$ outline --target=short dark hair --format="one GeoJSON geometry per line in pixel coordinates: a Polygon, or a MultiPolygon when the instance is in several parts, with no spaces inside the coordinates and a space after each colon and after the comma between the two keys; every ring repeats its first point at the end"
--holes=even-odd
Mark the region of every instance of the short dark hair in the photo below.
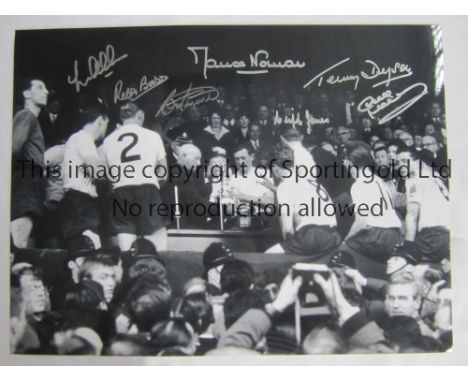
{"type": "Polygon", "coordinates": [[[94,281],[90,280],[82,280],[77,284],[75,285],[71,291],[66,294],[65,299],[63,306],[64,309],[69,309],[98,308],[101,303],[106,301],[104,296],[104,292],[102,286],[98,283],[94,281]]]}
{"type": "Polygon", "coordinates": [[[95,122],[100,116],[104,119],[109,119],[108,112],[106,108],[98,103],[92,103],[85,106],[81,115],[82,120],[82,124],[84,125],[95,122]]]}
{"type": "Polygon", "coordinates": [[[79,275],[79,279],[81,280],[85,278],[91,278],[90,271],[95,265],[100,265],[104,267],[115,267],[115,259],[110,255],[105,255],[99,254],[93,256],[87,257],[80,268],[79,275]]]}
{"type": "Polygon", "coordinates": [[[120,119],[123,121],[130,118],[134,117],[141,108],[135,103],[130,101],[123,103],[120,107],[120,113],[119,111],[120,119]]]}
{"type": "Polygon", "coordinates": [[[195,293],[186,296],[182,299],[176,313],[186,320],[192,327],[197,334],[203,334],[214,321],[213,308],[207,299],[206,295],[203,293],[195,293]]]}
{"type": "Polygon", "coordinates": [[[388,149],[386,145],[381,145],[383,146],[380,146],[376,148],[373,149],[374,155],[378,152],[381,151],[385,151],[386,153],[388,149]]]}
{"type": "Polygon", "coordinates": [[[346,154],[347,158],[351,161],[353,165],[359,168],[370,167],[374,165],[374,160],[371,153],[371,149],[369,145],[364,142],[360,141],[353,141],[346,144],[346,154]]]}
{"type": "Polygon", "coordinates": [[[220,280],[221,288],[222,293],[231,293],[237,290],[242,289],[248,289],[254,282],[254,273],[252,268],[249,263],[242,260],[235,259],[225,264],[221,272],[220,280]]]}
{"type": "Polygon", "coordinates": [[[128,292],[126,299],[126,303],[131,321],[135,324],[140,332],[148,332],[156,323],[169,317],[171,298],[171,292],[167,285],[163,283],[156,276],[149,274],[143,274],[132,286],[128,292]]]}
{"type": "Polygon", "coordinates": [[[249,155],[253,154],[251,149],[247,144],[243,143],[240,143],[235,146],[233,151],[231,152],[234,154],[242,150],[246,149],[249,155]]]}
{"type": "Polygon", "coordinates": [[[39,81],[44,82],[40,77],[32,76],[28,77],[26,77],[19,80],[17,90],[19,96],[22,96],[22,93],[27,90],[30,90],[32,86],[32,82],[35,81],[39,81]]]}

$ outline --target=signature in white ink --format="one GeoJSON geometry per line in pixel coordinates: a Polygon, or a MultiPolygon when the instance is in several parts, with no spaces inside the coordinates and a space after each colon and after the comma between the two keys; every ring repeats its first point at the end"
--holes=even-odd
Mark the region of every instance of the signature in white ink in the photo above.
{"type": "Polygon", "coordinates": [[[270,56],[267,50],[259,50],[254,54],[250,54],[250,60],[249,65],[243,60],[235,60],[223,62],[209,56],[209,47],[188,47],[186,48],[194,54],[194,62],[197,66],[201,60],[203,63],[203,74],[205,79],[208,79],[208,70],[225,69],[236,69],[236,73],[244,75],[263,74],[268,73],[270,69],[287,69],[302,68],[306,66],[305,62],[295,61],[291,59],[287,59],[283,61],[270,61],[270,56]],[[201,58],[200,60],[199,53],[201,51],[201,58]]]}
{"type": "Polygon", "coordinates": [[[357,109],[361,112],[367,112],[370,118],[374,119],[378,116],[378,123],[383,124],[396,117],[410,107],[425,95],[428,93],[426,84],[420,82],[412,85],[394,95],[392,90],[388,89],[375,98],[371,96],[365,97],[358,105],[357,109]],[[380,114],[385,111],[385,115],[380,115],[380,114]]]}
{"type": "Polygon", "coordinates": [[[156,114],[156,118],[160,115],[167,116],[175,110],[182,111],[186,110],[193,106],[200,105],[200,104],[216,100],[219,96],[219,92],[216,88],[209,86],[192,87],[191,83],[187,89],[179,92],[175,89],[170,93],[161,106],[156,114]]]}
{"type": "Polygon", "coordinates": [[[390,82],[403,78],[411,76],[413,73],[412,69],[408,64],[396,62],[393,66],[382,68],[372,60],[366,60],[365,62],[371,66],[370,70],[371,70],[370,74],[365,72],[366,71],[361,71],[361,76],[366,79],[370,80],[383,77],[382,76],[387,78],[372,85],[374,88],[382,85],[389,86],[390,82]]]}
{"type": "Polygon", "coordinates": [[[300,114],[298,112],[296,115],[288,116],[284,116],[284,118],[282,118],[279,114],[277,109],[273,120],[273,125],[279,125],[284,124],[288,125],[289,124],[293,126],[302,126],[303,122],[302,122],[300,114]]]}
{"type": "Polygon", "coordinates": [[[359,84],[360,78],[358,74],[337,75],[331,74],[325,78],[325,75],[334,69],[342,65],[350,60],[349,56],[348,58],[342,60],[334,64],[321,72],[314,77],[303,86],[304,89],[308,87],[317,81],[317,86],[321,88],[324,78],[325,82],[331,85],[340,84],[346,82],[354,82],[354,90],[356,90],[359,84]]]}
{"type": "Polygon", "coordinates": [[[74,72],[73,76],[67,76],[68,84],[73,85],[78,93],[82,87],[86,87],[90,81],[102,75],[108,77],[113,74],[112,67],[120,61],[128,57],[128,54],[124,54],[116,58],[115,55],[115,51],[113,46],[109,44],[106,47],[105,51],[100,51],[97,57],[93,56],[88,56],[88,74],[84,80],[80,80],[79,74],[78,61],[74,60],[74,72]]]}
{"type": "Polygon", "coordinates": [[[135,101],[150,91],[154,89],[162,84],[167,81],[169,77],[164,75],[158,76],[154,76],[149,80],[146,75],[140,79],[139,88],[127,87],[124,91],[123,81],[121,80],[117,81],[114,88],[114,103],[127,100],[135,101]]]}
{"type": "Polygon", "coordinates": [[[306,109],[305,113],[306,121],[309,128],[311,126],[309,125],[320,124],[328,124],[330,123],[330,119],[327,117],[328,118],[319,117],[321,118],[316,118],[310,113],[308,109],[306,109]]]}

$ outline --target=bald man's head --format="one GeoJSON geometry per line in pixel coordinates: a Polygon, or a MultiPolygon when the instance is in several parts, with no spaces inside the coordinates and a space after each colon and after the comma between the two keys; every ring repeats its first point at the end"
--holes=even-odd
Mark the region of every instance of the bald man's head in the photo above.
{"type": "Polygon", "coordinates": [[[178,153],[178,161],[177,159],[178,164],[187,168],[191,168],[200,165],[201,161],[201,153],[199,149],[195,145],[191,144],[184,144],[179,148],[178,153]]]}

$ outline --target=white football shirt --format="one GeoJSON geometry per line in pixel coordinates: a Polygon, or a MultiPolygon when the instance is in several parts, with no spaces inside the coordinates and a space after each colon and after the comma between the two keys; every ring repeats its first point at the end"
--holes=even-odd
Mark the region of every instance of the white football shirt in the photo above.
{"type": "MultiPolygon", "coordinates": [[[[336,221],[335,210],[330,197],[325,188],[315,181],[309,181],[301,178],[297,183],[292,178],[287,178],[281,182],[277,188],[277,199],[279,204],[285,204],[289,206],[289,210],[293,217],[294,230],[297,231],[304,226],[309,225],[316,225],[334,227],[336,226],[336,221]]],[[[283,208],[278,210],[285,214],[286,210],[283,208]]]]}
{"type": "Polygon", "coordinates": [[[165,149],[160,134],[135,124],[127,124],[120,127],[107,137],[104,141],[102,148],[108,168],[108,177],[112,184],[114,189],[125,186],[152,184],[159,188],[159,180],[155,173],[155,167],[159,161],[163,159],[166,155],[165,149]],[[111,169],[112,165],[116,169],[120,167],[122,174],[125,169],[132,170],[127,172],[128,176],[113,176],[111,169]]]}
{"type": "Polygon", "coordinates": [[[99,158],[96,145],[92,136],[84,130],[80,130],[80,131],[70,136],[65,145],[63,156],[62,168],[63,170],[63,186],[65,190],[73,190],[85,193],[95,198],[97,197],[97,191],[92,178],[84,172],[83,167],[85,164],[84,159],[87,157],[92,157],[99,158]]]}
{"type": "MultiPolygon", "coordinates": [[[[294,166],[298,167],[303,165],[307,170],[307,175],[304,179],[310,180],[314,180],[314,177],[310,174],[311,170],[315,167],[316,164],[311,153],[303,146],[301,142],[296,141],[294,142],[288,142],[288,146],[293,150],[294,156],[294,166]]],[[[304,171],[302,168],[300,171],[304,171]]]]}
{"type": "Polygon", "coordinates": [[[406,185],[407,199],[408,203],[412,202],[420,204],[418,224],[418,231],[424,228],[440,226],[444,227],[448,229],[450,219],[449,210],[450,206],[449,201],[449,194],[447,188],[441,179],[432,176],[429,178],[410,178],[406,180],[406,185]]]}
{"type": "Polygon", "coordinates": [[[394,208],[391,193],[384,181],[376,175],[373,179],[361,176],[355,180],[351,188],[351,195],[353,202],[355,205],[354,214],[358,214],[357,208],[360,204],[367,207],[360,210],[364,212],[358,216],[366,221],[366,225],[371,227],[390,228],[401,228],[401,222],[394,208]],[[377,204],[382,206],[382,208],[372,207],[377,204]]]}

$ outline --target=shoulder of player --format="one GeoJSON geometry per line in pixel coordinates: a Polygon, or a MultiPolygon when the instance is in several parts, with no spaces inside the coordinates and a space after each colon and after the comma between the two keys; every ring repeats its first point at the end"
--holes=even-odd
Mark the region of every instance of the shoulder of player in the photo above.
{"type": "Polygon", "coordinates": [[[66,146],[81,146],[85,145],[87,146],[91,145],[95,145],[95,143],[93,139],[87,132],[83,130],[78,130],[80,131],[76,132],[70,136],[66,142],[66,146]]]}
{"type": "Polygon", "coordinates": [[[160,134],[156,132],[155,131],[145,127],[136,125],[125,125],[116,130],[111,134],[117,133],[115,134],[117,135],[123,133],[129,132],[133,132],[137,134],[138,135],[155,136],[160,137],[160,134]]]}
{"type": "Polygon", "coordinates": [[[29,110],[25,108],[16,113],[14,117],[14,124],[23,123],[21,124],[33,123],[37,124],[39,123],[37,117],[29,110]]]}

